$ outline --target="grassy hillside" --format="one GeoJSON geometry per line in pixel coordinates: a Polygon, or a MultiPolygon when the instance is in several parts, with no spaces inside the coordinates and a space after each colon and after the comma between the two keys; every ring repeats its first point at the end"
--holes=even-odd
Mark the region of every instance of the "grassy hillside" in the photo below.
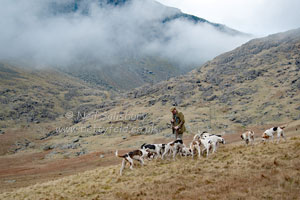
{"type": "Polygon", "coordinates": [[[106,167],[89,171],[61,179],[16,190],[12,192],[0,194],[0,199],[299,199],[300,193],[300,158],[300,136],[289,138],[287,142],[262,144],[246,147],[244,145],[232,144],[228,144],[220,147],[217,153],[207,158],[194,159],[188,158],[178,158],[175,162],[168,160],[155,160],[147,162],[143,168],[138,165],[131,172],[127,167],[124,174],[121,178],[118,174],[120,166],[106,167]]]}
{"type": "Polygon", "coordinates": [[[0,101],[1,111],[0,115],[2,120],[11,120],[20,121],[24,120],[28,122],[48,120],[54,120],[61,114],[63,114],[66,110],[70,110],[89,103],[98,101],[99,102],[109,98],[109,93],[100,87],[94,88],[86,83],[84,82],[57,71],[44,69],[45,70],[29,69],[20,68],[0,63],[0,67],[1,85],[0,89],[1,97],[0,101]]]}
{"type": "Polygon", "coordinates": [[[67,112],[85,111],[89,111],[100,105],[105,101],[110,99],[113,92],[109,91],[100,87],[92,86],[85,82],[55,70],[24,68],[12,66],[4,63],[0,63],[0,130],[5,133],[1,135],[0,146],[0,154],[6,153],[7,151],[16,141],[21,140],[24,142],[25,138],[29,139],[38,138],[45,134],[51,131],[59,124],[73,124],[71,119],[64,117],[67,112]]]}

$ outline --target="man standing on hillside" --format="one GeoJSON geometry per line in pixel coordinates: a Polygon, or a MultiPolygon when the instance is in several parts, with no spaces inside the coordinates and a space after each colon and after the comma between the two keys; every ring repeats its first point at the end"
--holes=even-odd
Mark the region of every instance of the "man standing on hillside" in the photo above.
{"type": "Polygon", "coordinates": [[[173,115],[173,117],[171,121],[173,134],[174,134],[175,131],[176,136],[175,134],[175,139],[179,139],[178,138],[182,139],[183,134],[186,130],[184,123],[185,123],[184,116],[182,112],[177,111],[176,107],[172,107],[174,108],[171,108],[171,111],[173,115]]]}

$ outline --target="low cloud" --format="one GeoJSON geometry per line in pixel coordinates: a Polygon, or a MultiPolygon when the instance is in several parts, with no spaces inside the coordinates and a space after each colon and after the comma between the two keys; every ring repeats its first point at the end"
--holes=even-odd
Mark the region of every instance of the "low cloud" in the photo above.
{"type": "Polygon", "coordinates": [[[36,67],[68,67],[73,65],[103,67],[101,66],[120,64],[128,58],[135,58],[141,56],[159,56],[184,66],[197,65],[214,57],[223,52],[233,49],[248,40],[250,38],[229,35],[219,31],[207,24],[196,24],[180,19],[175,20],[162,24],[162,20],[179,12],[179,10],[162,6],[158,3],[150,0],[141,2],[133,1],[122,6],[100,5],[91,0],[83,1],[77,8],[71,0],[62,1],[54,0],[2,0],[0,10],[0,60],[22,63],[36,67]]]}

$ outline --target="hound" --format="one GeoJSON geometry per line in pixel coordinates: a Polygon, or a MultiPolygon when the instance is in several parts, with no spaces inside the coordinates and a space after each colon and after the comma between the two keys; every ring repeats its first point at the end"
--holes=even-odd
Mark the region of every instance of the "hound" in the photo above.
{"type": "Polygon", "coordinates": [[[127,153],[123,155],[119,155],[118,152],[118,150],[117,149],[115,153],[116,157],[124,158],[123,159],[122,164],[120,170],[120,175],[122,175],[122,172],[127,162],[130,164],[130,168],[132,171],[133,167],[133,160],[136,160],[140,162],[143,167],[144,163],[144,160],[142,159],[148,156],[148,152],[146,150],[142,149],[138,150],[135,150],[127,153]]]}
{"type": "Polygon", "coordinates": [[[165,148],[165,144],[148,144],[144,143],[141,147],[141,149],[148,150],[146,151],[154,153],[158,156],[162,157],[162,153],[163,153],[165,148]]]}
{"type": "Polygon", "coordinates": [[[200,137],[198,138],[197,136],[195,139],[195,136],[193,140],[190,144],[190,148],[192,156],[193,159],[194,157],[196,149],[198,152],[198,156],[200,159],[201,151],[201,146],[200,148],[201,144],[200,137]]]}
{"type": "Polygon", "coordinates": [[[244,140],[247,146],[251,141],[251,144],[255,143],[254,142],[254,132],[252,130],[248,130],[247,132],[241,134],[242,141],[243,140],[244,140]]]}
{"type": "Polygon", "coordinates": [[[210,148],[212,143],[212,141],[208,138],[200,138],[200,142],[204,147],[202,151],[203,154],[206,149],[206,157],[208,157],[210,148]]]}
{"type": "Polygon", "coordinates": [[[221,137],[221,135],[210,135],[208,138],[211,140],[212,150],[213,148],[212,153],[215,153],[217,149],[219,143],[225,144],[225,142],[224,138],[221,137]]]}
{"type": "MultiPolygon", "coordinates": [[[[200,134],[200,137],[203,139],[207,139],[211,141],[210,147],[212,147],[212,153],[215,153],[217,149],[219,143],[225,144],[225,141],[223,137],[222,139],[222,135],[210,134],[206,132],[204,132],[200,134]]],[[[195,135],[194,138],[196,137],[195,135]]],[[[198,133],[197,135],[199,135],[198,133]]],[[[209,152],[209,149],[208,150],[209,152]]]]}
{"type": "Polygon", "coordinates": [[[262,137],[262,141],[264,142],[271,137],[273,142],[274,134],[277,133],[277,144],[280,140],[280,136],[281,137],[285,138],[283,139],[286,140],[283,129],[285,128],[285,126],[282,126],[278,127],[273,127],[269,129],[268,129],[263,133],[262,137]]]}
{"type": "Polygon", "coordinates": [[[163,152],[162,159],[164,159],[165,155],[171,151],[172,153],[173,151],[173,158],[175,161],[175,158],[178,152],[181,152],[183,147],[184,147],[184,145],[182,139],[177,139],[177,140],[170,142],[167,144],[166,143],[164,154],[163,152]]]}
{"type": "MultiPolygon", "coordinates": [[[[197,149],[198,153],[198,157],[200,158],[201,154],[201,145],[203,145],[204,146],[203,153],[205,149],[210,149],[211,145],[211,141],[209,142],[204,139],[208,139],[208,138],[210,134],[205,131],[201,133],[198,129],[198,134],[195,135],[192,142],[190,143],[190,147],[192,155],[192,157],[193,159],[196,151],[197,149]],[[201,141],[202,139],[202,143],[201,141]]],[[[207,150],[207,155],[208,157],[209,150],[207,150]]]]}

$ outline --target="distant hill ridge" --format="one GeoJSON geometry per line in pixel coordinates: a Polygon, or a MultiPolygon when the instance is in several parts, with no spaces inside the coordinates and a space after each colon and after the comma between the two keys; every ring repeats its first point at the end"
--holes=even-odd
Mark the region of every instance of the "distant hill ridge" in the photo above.
{"type": "MultiPolygon", "coordinates": [[[[64,14],[76,12],[80,12],[87,15],[89,14],[89,6],[91,3],[95,3],[99,5],[101,7],[110,5],[111,6],[122,6],[129,3],[133,2],[135,0],[78,0],[71,0],[73,1],[63,2],[54,2],[50,4],[50,7],[53,14],[64,14]]],[[[179,9],[171,7],[166,6],[154,0],[143,0],[146,1],[152,2],[160,6],[162,8],[160,9],[173,10],[171,11],[175,14],[172,14],[161,20],[162,23],[167,23],[174,20],[179,19],[184,19],[193,23],[206,23],[212,26],[220,31],[233,35],[247,35],[247,34],[230,28],[224,25],[216,23],[213,23],[205,19],[192,15],[184,13],[182,13],[179,9]]]]}

